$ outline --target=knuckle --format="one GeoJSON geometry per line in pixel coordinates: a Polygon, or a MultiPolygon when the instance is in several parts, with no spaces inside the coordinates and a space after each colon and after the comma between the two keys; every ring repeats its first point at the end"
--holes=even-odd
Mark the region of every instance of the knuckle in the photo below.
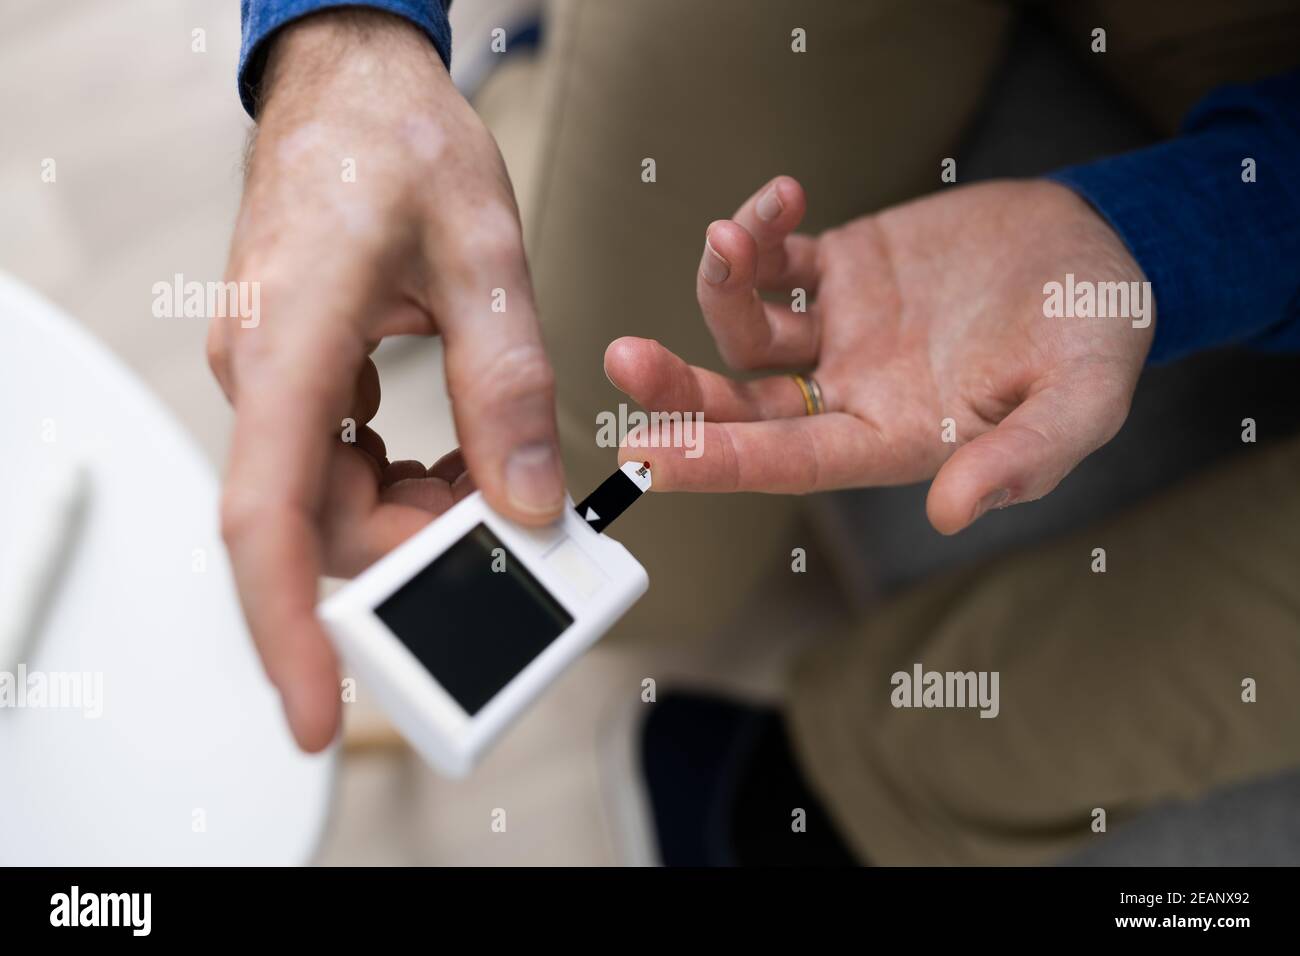
{"type": "Polygon", "coordinates": [[[513,205],[496,195],[466,200],[465,214],[451,217],[455,224],[454,243],[464,257],[474,262],[495,264],[512,262],[523,257],[523,246],[521,228],[516,211],[513,205]]]}
{"type": "Polygon", "coordinates": [[[829,258],[833,258],[851,241],[846,232],[847,226],[839,226],[826,230],[818,239],[819,251],[829,258]]]}
{"type": "Polygon", "coordinates": [[[761,357],[750,342],[729,341],[720,339],[718,343],[719,352],[725,363],[731,368],[741,371],[751,371],[762,367],[761,357]]]}
{"type": "Polygon", "coordinates": [[[250,495],[235,487],[227,487],[222,496],[220,507],[220,527],[223,540],[230,545],[246,540],[251,532],[264,522],[265,509],[256,496],[250,495]]]}
{"type": "Polygon", "coordinates": [[[488,404],[510,404],[520,400],[537,396],[549,397],[553,394],[555,382],[554,372],[540,343],[525,343],[500,350],[491,357],[478,375],[479,386],[488,396],[488,404]]]}
{"type": "Polygon", "coordinates": [[[512,218],[500,217],[498,221],[483,223],[461,236],[462,253],[473,262],[492,265],[510,265],[523,257],[523,247],[518,227],[512,218]]]}
{"type": "Polygon", "coordinates": [[[528,343],[503,350],[494,359],[490,373],[511,393],[517,395],[548,394],[554,390],[554,372],[541,345],[536,343],[528,343]]]}
{"type": "Polygon", "coordinates": [[[213,374],[219,378],[226,372],[228,361],[228,349],[223,330],[219,324],[213,323],[209,329],[205,347],[207,363],[213,374]]]}

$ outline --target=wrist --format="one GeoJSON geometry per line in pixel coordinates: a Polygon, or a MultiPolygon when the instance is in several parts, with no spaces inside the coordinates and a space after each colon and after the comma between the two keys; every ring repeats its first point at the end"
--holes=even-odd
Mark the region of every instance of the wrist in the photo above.
{"type": "Polygon", "coordinates": [[[1145,281],[1146,277],[1141,266],[1118,233],[1093,205],[1068,186],[1050,179],[1034,180],[1034,187],[1050,198],[1061,224],[1061,232],[1079,246],[1093,251],[1102,258],[1101,266],[1113,272],[1118,280],[1145,281]]]}
{"type": "Polygon", "coordinates": [[[261,104],[264,109],[274,100],[318,99],[324,90],[352,91],[381,85],[389,96],[409,88],[418,88],[424,95],[442,85],[451,86],[449,75],[437,50],[420,29],[401,16],[369,8],[345,8],[320,11],[286,25],[271,40],[261,87],[261,104]]]}
{"type": "Polygon", "coordinates": [[[1094,286],[1098,314],[1121,320],[1117,327],[1123,329],[1123,340],[1131,344],[1129,353],[1140,367],[1150,349],[1154,331],[1156,308],[1152,287],[1143,269],[1121,236],[1092,204],[1066,185],[1050,180],[1039,180],[1034,185],[1049,197],[1053,208],[1054,231],[1061,242],[1052,281],[1062,283],[1073,280],[1072,273],[1079,272],[1086,283],[1101,283],[1094,286]],[[1124,298],[1103,302],[1101,289],[1125,289],[1124,298]]]}

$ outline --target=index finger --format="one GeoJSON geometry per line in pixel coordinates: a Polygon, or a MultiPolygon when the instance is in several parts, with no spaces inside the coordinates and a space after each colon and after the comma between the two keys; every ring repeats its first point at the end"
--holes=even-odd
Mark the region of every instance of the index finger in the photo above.
{"type": "MultiPolygon", "coordinates": [[[[321,558],[316,519],[323,493],[332,436],[348,409],[354,380],[365,354],[364,345],[341,320],[322,317],[300,333],[278,334],[253,364],[237,368],[235,406],[236,418],[222,507],[222,528],[244,612],[269,677],[281,693],[291,729],[304,750],[322,750],[333,738],[339,721],[336,657],[315,613],[321,558]]],[[[239,334],[275,334],[268,322],[256,329],[240,330],[239,334]]],[[[280,315],[313,313],[281,306],[280,315]]]]}
{"type": "Polygon", "coordinates": [[[705,422],[693,443],[677,442],[668,447],[637,447],[638,433],[633,431],[619,453],[619,461],[650,461],[656,491],[805,493],[857,486],[899,484],[921,479],[914,462],[890,447],[872,426],[847,413],[829,413],[805,417],[739,422],[705,422]]]}

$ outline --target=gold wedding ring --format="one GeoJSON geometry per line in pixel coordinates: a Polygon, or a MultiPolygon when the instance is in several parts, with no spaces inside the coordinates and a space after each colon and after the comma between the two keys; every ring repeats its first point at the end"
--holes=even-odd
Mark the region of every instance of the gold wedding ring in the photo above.
{"type": "Polygon", "coordinates": [[[814,377],[810,374],[793,373],[791,377],[800,389],[804,402],[806,415],[810,416],[824,413],[824,406],[821,388],[814,377]]]}

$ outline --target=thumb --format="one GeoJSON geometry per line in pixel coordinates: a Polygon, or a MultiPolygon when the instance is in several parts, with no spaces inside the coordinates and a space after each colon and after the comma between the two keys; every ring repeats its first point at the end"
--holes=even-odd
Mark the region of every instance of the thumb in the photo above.
{"type": "Polygon", "coordinates": [[[562,512],[566,493],[556,425],[554,373],[544,349],[520,237],[511,232],[491,246],[459,251],[460,263],[448,253],[439,264],[441,271],[431,297],[445,344],[446,375],[458,435],[468,469],[487,501],[500,513],[522,523],[536,526],[554,521],[562,512]],[[494,300],[500,302],[500,312],[494,310],[494,300]]]}
{"type": "Polygon", "coordinates": [[[1098,388],[1096,381],[1054,386],[1035,393],[995,428],[959,448],[940,469],[932,483],[927,498],[927,514],[934,528],[944,534],[953,534],[964,529],[990,510],[1037,499],[1049,493],[1082,459],[1112,438],[1127,416],[1129,391],[1120,402],[1113,391],[1098,388]]]}

